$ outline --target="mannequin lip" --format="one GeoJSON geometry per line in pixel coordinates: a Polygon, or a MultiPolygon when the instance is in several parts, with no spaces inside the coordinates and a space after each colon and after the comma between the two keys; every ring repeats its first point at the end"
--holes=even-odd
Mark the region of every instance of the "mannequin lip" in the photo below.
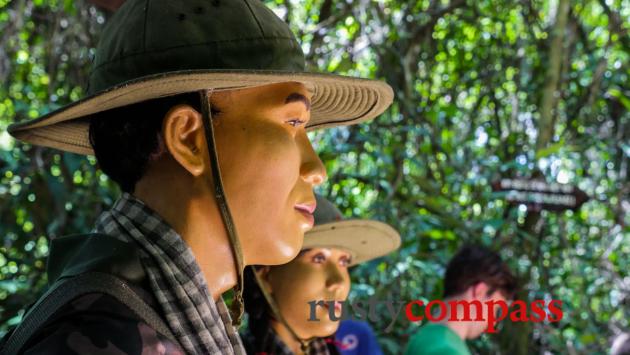
{"type": "Polygon", "coordinates": [[[303,228],[309,229],[313,227],[314,225],[314,216],[311,214],[304,210],[298,209],[296,207],[296,211],[303,216],[307,223],[304,226],[303,224],[303,228]]]}
{"type": "Polygon", "coordinates": [[[330,300],[330,301],[324,303],[324,307],[329,310],[330,304],[329,302],[332,301],[334,302],[334,307],[335,311],[339,311],[339,313],[342,309],[342,305],[341,301],[334,300],[330,300]]]}
{"type": "Polygon", "coordinates": [[[312,202],[314,203],[301,203],[294,205],[294,209],[304,217],[307,223],[303,225],[303,228],[305,228],[305,230],[311,229],[314,225],[314,218],[313,211],[314,213],[316,207],[316,203],[312,202]]]}
{"type": "Polygon", "coordinates": [[[295,205],[294,208],[299,211],[302,212],[312,215],[314,212],[316,208],[316,203],[314,202],[310,203],[300,203],[295,205]]]}
{"type": "Polygon", "coordinates": [[[330,309],[330,301],[334,301],[334,313],[336,317],[340,317],[342,313],[342,304],[340,301],[336,300],[331,300],[329,301],[324,303],[324,307],[328,312],[330,309]]]}

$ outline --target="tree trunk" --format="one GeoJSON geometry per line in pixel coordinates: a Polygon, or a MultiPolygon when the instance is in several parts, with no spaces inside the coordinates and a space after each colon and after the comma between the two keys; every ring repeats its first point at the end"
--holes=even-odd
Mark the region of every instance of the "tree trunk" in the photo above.
{"type": "MultiPolygon", "coordinates": [[[[570,4],[568,0],[559,0],[557,5],[555,21],[550,38],[548,62],[544,88],[542,94],[540,106],[540,118],[538,124],[538,134],[535,147],[536,153],[552,142],[557,114],[555,110],[559,97],[557,93],[559,86],[563,53],[564,36],[567,26],[567,22],[570,4]]],[[[505,319],[504,324],[504,330],[500,340],[502,354],[519,355],[525,355],[536,352],[536,348],[532,348],[531,335],[533,327],[531,323],[515,322],[505,319]]],[[[541,239],[538,232],[540,217],[540,211],[529,211],[524,224],[520,227],[525,234],[533,237],[523,241],[523,252],[527,254],[533,265],[539,265],[536,259],[538,254],[539,244],[541,239]]],[[[531,276],[530,272],[526,272],[518,278],[524,288],[517,295],[517,299],[525,300],[529,305],[528,293],[525,288],[529,282],[531,276]]],[[[531,177],[540,176],[540,171],[534,171],[531,177]]]]}
{"type": "Polygon", "coordinates": [[[540,106],[540,118],[538,128],[538,134],[536,144],[536,152],[544,148],[552,139],[556,113],[554,109],[558,99],[557,91],[559,84],[561,69],[564,34],[566,29],[569,9],[569,0],[559,0],[556,12],[556,19],[553,27],[549,45],[549,55],[548,59],[549,63],[547,69],[545,86],[543,90],[540,106]]]}

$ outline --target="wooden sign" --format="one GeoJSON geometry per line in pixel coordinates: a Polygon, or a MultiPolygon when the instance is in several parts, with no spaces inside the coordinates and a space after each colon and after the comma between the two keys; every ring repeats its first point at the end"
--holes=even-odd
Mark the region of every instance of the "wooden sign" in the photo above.
{"type": "Polygon", "coordinates": [[[124,0],[88,0],[92,3],[98,7],[106,11],[110,12],[114,12],[126,1],[124,0]]]}
{"type": "Polygon", "coordinates": [[[502,179],[491,184],[494,192],[505,192],[505,198],[508,203],[513,204],[524,204],[530,209],[538,211],[543,209],[555,211],[576,210],[589,199],[585,192],[574,186],[566,184],[552,183],[547,183],[540,180],[518,179],[502,179]]]}

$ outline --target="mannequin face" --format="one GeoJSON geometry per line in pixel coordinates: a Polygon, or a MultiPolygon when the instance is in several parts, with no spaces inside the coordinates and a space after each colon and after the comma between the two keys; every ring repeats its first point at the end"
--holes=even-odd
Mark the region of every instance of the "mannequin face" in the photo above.
{"type": "MultiPolygon", "coordinates": [[[[273,265],[286,263],[295,257],[302,246],[304,233],[312,227],[316,201],[312,189],[326,180],[325,168],[311,146],[305,127],[310,118],[310,94],[303,84],[288,82],[251,88],[213,92],[210,98],[213,114],[212,122],[215,134],[215,143],[225,194],[239,238],[244,264],[273,265]]],[[[237,280],[235,264],[228,236],[215,195],[213,172],[206,140],[202,114],[188,104],[180,104],[172,107],[164,116],[158,151],[152,154],[145,173],[135,186],[134,194],[160,215],[189,245],[215,298],[235,284],[237,280]]]]}
{"type": "Polygon", "coordinates": [[[298,253],[302,245],[304,233],[312,227],[313,222],[312,213],[315,207],[315,199],[311,189],[325,180],[325,168],[313,149],[305,131],[305,127],[310,118],[310,94],[301,83],[280,83],[253,88],[216,92],[211,95],[212,108],[220,111],[215,122],[215,136],[222,177],[227,198],[239,235],[246,264],[276,265],[288,262],[298,253]]]}
{"type": "MultiPolygon", "coordinates": [[[[324,337],[333,334],[339,326],[339,321],[330,320],[328,308],[320,306],[316,308],[316,316],[320,321],[309,321],[311,308],[307,302],[316,301],[346,301],[350,287],[350,278],[348,272],[348,266],[350,262],[350,254],[342,250],[333,248],[314,248],[302,252],[290,263],[280,266],[263,269],[263,279],[267,282],[266,286],[273,296],[283,316],[299,337],[305,339],[313,337],[324,337]]],[[[335,310],[335,317],[341,317],[341,306],[339,303],[335,310]]]]}

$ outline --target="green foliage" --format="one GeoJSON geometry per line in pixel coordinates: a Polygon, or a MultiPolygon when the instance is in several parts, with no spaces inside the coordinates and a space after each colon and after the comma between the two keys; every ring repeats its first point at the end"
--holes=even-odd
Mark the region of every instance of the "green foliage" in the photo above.
{"type": "MultiPolygon", "coordinates": [[[[398,300],[437,299],[441,296],[441,280],[447,260],[464,243],[479,243],[498,249],[524,283],[524,299],[562,299],[564,318],[559,324],[539,323],[521,329],[507,322],[501,334],[472,342],[477,353],[606,353],[611,335],[630,326],[630,187],[628,183],[630,152],[630,89],[627,84],[630,71],[630,3],[618,0],[591,0],[571,3],[564,35],[557,95],[554,105],[551,139],[538,148],[542,93],[548,82],[547,72],[558,1],[385,0],[358,2],[332,0],[266,1],[290,24],[304,46],[309,70],[379,78],[391,84],[396,94],[395,105],[372,123],[310,134],[330,176],[321,190],[335,201],[345,214],[383,220],[397,227],[404,239],[400,252],[354,269],[352,298],[359,299],[374,295],[398,300]],[[504,203],[502,194],[493,192],[489,184],[500,177],[533,177],[580,186],[591,198],[579,211],[562,213],[536,212],[504,203]]],[[[89,230],[97,214],[112,203],[118,191],[95,167],[95,160],[15,143],[5,131],[9,123],[39,116],[77,99],[82,95],[90,60],[106,15],[83,2],[30,0],[0,1],[0,79],[0,231],[4,237],[0,250],[0,321],[4,327],[17,321],[18,310],[35,299],[46,281],[43,273],[48,238],[89,230]]],[[[400,353],[417,326],[400,317],[389,334],[387,310],[383,309],[375,328],[387,353],[400,353]]]]}
{"type": "Polygon", "coordinates": [[[101,210],[112,203],[116,190],[103,174],[95,169],[96,159],[18,144],[7,134],[6,129],[10,123],[37,117],[80,98],[96,36],[105,20],[94,9],[81,3],[52,1],[17,1],[13,2],[0,2],[0,27],[3,50],[0,65],[0,77],[3,84],[0,88],[0,233],[4,238],[0,248],[0,299],[1,331],[19,320],[18,311],[35,300],[46,281],[44,272],[48,247],[48,238],[89,231],[95,218],[101,210]]]}

